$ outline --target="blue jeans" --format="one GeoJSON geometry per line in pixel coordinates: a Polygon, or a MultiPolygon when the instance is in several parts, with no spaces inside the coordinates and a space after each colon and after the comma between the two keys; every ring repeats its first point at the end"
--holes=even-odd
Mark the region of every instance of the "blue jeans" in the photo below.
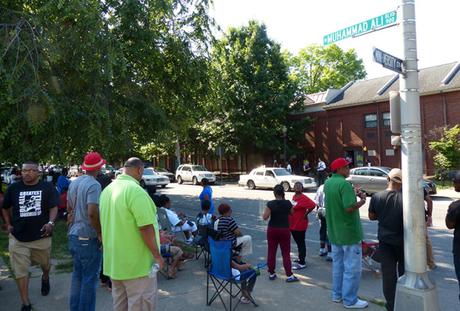
{"type": "Polygon", "coordinates": [[[343,299],[344,305],[352,305],[356,303],[358,299],[358,292],[361,275],[362,265],[362,253],[361,244],[347,245],[338,245],[332,244],[332,257],[333,261],[332,282],[333,283],[332,296],[333,299],[343,299]]]}
{"type": "Polygon", "coordinates": [[[70,311],[94,311],[96,302],[96,290],[101,263],[102,254],[101,250],[100,243],[97,239],[81,240],[76,235],[69,235],[69,249],[73,259],[73,268],[70,298],[70,311]]]}

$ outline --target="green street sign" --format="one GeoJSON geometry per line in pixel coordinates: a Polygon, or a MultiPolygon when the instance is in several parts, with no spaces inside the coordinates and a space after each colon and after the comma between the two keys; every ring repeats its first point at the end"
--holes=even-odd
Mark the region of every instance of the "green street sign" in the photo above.
{"type": "Polygon", "coordinates": [[[323,45],[327,45],[345,39],[365,34],[374,31],[383,29],[396,24],[397,18],[397,11],[392,11],[376,17],[359,23],[342,29],[334,32],[323,37],[323,45]]]}

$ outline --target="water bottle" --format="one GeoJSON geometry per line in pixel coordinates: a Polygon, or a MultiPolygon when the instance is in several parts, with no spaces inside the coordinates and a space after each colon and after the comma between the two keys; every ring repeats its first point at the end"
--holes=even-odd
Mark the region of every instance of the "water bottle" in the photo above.
{"type": "Polygon", "coordinates": [[[160,267],[158,263],[154,263],[152,266],[152,267],[149,274],[149,278],[151,278],[155,277],[160,268],[160,267]]]}

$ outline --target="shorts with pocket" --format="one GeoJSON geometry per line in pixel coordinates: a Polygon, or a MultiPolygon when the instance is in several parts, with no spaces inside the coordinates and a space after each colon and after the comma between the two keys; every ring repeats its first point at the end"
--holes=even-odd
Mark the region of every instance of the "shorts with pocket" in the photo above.
{"type": "Polygon", "coordinates": [[[28,276],[29,268],[32,264],[37,264],[46,270],[50,268],[51,240],[51,237],[48,237],[33,241],[27,242],[18,241],[11,233],[9,236],[9,246],[10,260],[13,272],[16,279],[28,276]]]}

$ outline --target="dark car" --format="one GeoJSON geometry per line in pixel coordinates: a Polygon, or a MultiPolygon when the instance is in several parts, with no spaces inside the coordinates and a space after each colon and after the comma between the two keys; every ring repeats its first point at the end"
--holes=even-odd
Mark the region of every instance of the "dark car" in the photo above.
{"type": "Polygon", "coordinates": [[[175,182],[175,175],[169,171],[164,168],[156,167],[153,169],[160,175],[165,176],[169,178],[170,182],[175,182]]]}

